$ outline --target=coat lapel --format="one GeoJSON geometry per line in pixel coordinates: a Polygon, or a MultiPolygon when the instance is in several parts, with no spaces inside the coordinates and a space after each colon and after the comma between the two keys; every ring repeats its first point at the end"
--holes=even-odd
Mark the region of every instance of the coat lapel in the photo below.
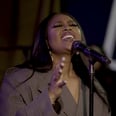
{"type": "Polygon", "coordinates": [[[61,97],[63,103],[62,108],[63,108],[63,112],[67,114],[69,116],[75,115],[76,111],[75,113],[77,106],[77,105],[69,91],[67,87],[65,86],[64,85],[61,97]],[[68,105],[67,106],[67,104],[68,104],[68,105]]]}

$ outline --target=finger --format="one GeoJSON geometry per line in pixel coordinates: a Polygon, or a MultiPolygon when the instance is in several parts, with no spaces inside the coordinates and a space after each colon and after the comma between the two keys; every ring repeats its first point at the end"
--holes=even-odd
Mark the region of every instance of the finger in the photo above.
{"type": "Polygon", "coordinates": [[[66,81],[63,81],[59,83],[58,86],[58,87],[62,88],[65,84],[66,86],[66,81]]]}
{"type": "Polygon", "coordinates": [[[65,61],[67,59],[63,56],[61,59],[61,61],[65,61]]]}
{"type": "Polygon", "coordinates": [[[63,70],[64,65],[65,57],[62,57],[61,61],[59,63],[56,67],[54,74],[55,75],[54,80],[57,81],[59,80],[63,70]]]}
{"type": "Polygon", "coordinates": [[[64,62],[61,62],[60,64],[60,68],[63,69],[64,65],[64,62]]]}
{"type": "Polygon", "coordinates": [[[62,73],[62,68],[59,68],[57,74],[55,76],[54,80],[57,81],[59,80],[62,73]]]}
{"type": "Polygon", "coordinates": [[[60,64],[60,69],[63,69],[65,60],[65,57],[62,57],[60,64]]]}
{"type": "Polygon", "coordinates": [[[63,71],[64,63],[62,62],[59,67],[58,70],[56,77],[56,80],[60,80],[59,79],[63,71]]]}

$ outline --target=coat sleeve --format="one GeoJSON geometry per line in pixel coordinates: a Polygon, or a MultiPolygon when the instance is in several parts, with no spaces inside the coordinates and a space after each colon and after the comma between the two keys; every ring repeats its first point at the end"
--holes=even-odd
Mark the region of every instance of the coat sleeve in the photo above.
{"type": "Polygon", "coordinates": [[[103,113],[98,115],[107,116],[111,116],[111,109],[110,104],[108,100],[107,93],[100,83],[99,83],[97,79],[95,79],[94,83],[96,88],[97,88],[98,95],[95,94],[95,101],[96,107],[95,105],[96,110],[96,114],[99,112],[100,112],[103,113]],[[98,109],[99,111],[97,111],[98,109]],[[99,95],[101,96],[98,96],[99,95]]]}
{"type": "Polygon", "coordinates": [[[31,102],[29,104],[25,104],[25,102],[22,98],[20,94],[16,91],[11,89],[9,85],[3,84],[2,89],[0,93],[0,116],[50,116],[54,115],[52,116],[57,116],[57,115],[53,108],[48,95],[47,90],[43,91],[40,95],[31,102]],[[7,92],[7,88],[9,88],[8,90],[7,92]]]}
{"type": "Polygon", "coordinates": [[[25,107],[19,110],[16,114],[16,116],[58,116],[58,115],[54,110],[51,103],[49,98],[47,89],[43,91],[38,97],[25,107]]]}
{"type": "Polygon", "coordinates": [[[27,102],[24,97],[26,97],[22,95],[24,94],[22,94],[18,91],[14,85],[15,81],[11,82],[10,80],[14,78],[12,78],[8,74],[4,79],[1,86],[0,91],[0,116],[50,116],[54,115],[52,116],[57,116],[57,114],[54,110],[50,101],[48,94],[48,90],[46,89],[41,92],[43,93],[37,94],[39,95],[35,98],[27,102]]]}
{"type": "Polygon", "coordinates": [[[111,111],[110,107],[101,100],[101,98],[99,98],[99,96],[95,94],[94,99],[94,115],[97,116],[111,116],[111,111]]]}
{"type": "Polygon", "coordinates": [[[25,104],[20,95],[7,80],[4,80],[1,86],[0,91],[0,116],[15,116],[16,111],[22,107],[26,106],[25,105],[25,104]]]}

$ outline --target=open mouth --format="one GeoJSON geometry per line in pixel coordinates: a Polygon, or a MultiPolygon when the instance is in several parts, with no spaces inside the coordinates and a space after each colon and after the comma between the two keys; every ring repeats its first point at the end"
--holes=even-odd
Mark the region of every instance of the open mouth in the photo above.
{"type": "Polygon", "coordinates": [[[74,40],[74,36],[72,35],[67,35],[63,36],[62,40],[74,40]]]}

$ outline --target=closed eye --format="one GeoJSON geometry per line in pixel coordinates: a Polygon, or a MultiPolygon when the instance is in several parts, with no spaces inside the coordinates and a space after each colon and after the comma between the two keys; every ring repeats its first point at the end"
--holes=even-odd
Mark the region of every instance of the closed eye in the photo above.
{"type": "Polygon", "coordinates": [[[54,25],[53,28],[62,27],[64,25],[58,24],[56,25],[54,25]]]}
{"type": "Polygon", "coordinates": [[[74,27],[78,27],[78,25],[76,24],[70,24],[70,26],[74,27]]]}
{"type": "MultiPolygon", "coordinates": [[[[62,27],[64,25],[61,24],[57,24],[59,25],[54,25],[53,28],[62,27]]],[[[71,24],[68,26],[77,27],[79,26],[76,24],[71,24]]]]}

